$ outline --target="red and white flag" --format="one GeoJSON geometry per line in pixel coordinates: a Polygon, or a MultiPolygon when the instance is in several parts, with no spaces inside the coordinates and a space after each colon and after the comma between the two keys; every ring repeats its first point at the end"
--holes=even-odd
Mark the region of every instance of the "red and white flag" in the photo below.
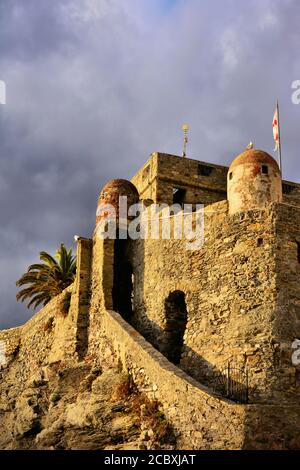
{"type": "Polygon", "coordinates": [[[277,104],[273,119],[273,125],[272,123],[273,129],[273,134],[275,143],[275,147],[274,151],[277,151],[279,148],[279,117],[278,104],[277,104]]]}

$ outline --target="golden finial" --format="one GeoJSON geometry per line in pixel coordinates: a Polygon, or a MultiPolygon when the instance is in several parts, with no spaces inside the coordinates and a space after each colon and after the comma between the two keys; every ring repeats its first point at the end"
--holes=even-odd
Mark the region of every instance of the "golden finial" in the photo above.
{"type": "Polygon", "coordinates": [[[184,133],[184,137],[183,148],[182,157],[186,157],[186,148],[188,141],[188,135],[189,125],[187,124],[183,124],[182,129],[184,133]]]}

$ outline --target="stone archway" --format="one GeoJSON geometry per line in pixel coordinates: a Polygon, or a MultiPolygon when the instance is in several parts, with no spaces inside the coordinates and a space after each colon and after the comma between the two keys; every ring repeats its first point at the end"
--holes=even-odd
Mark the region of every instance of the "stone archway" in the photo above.
{"type": "Polygon", "coordinates": [[[177,290],[170,293],[168,297],[165,300],[165,319],[164,338],[161,352],[167,357],[169,361],[175,364],[179,364],[181,357],[183,344],[183,340],[187,321],[187,310],[184,292],[177,290]]]}

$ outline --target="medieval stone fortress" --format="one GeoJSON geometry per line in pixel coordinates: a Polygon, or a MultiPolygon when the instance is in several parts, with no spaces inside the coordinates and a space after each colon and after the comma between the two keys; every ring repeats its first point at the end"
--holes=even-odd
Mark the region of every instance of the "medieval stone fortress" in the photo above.
{"type": "MultiPolygon", "coordinates": [[[[0,332],[0,339],[5,346],[6,362],[1,371],[1,403],[0,416],[2,427],[3,446],[9,448],[13,439],[28,435],[42,446],[43,438],[59,433],[59,427],[41,421],[37,427],[39,395],[51,378],[54,365],[73,367],[89,361],[104,371],[111,368],[128,373],[135,386],[151,400],[157,400],[176,437],[176,449],[300,449],[300,367],[292,361],[293,345],[300,336],[300,184],[283,181],[276,161],[266,152],[250,148],[232,160],[231,168],[167,154],[154,153],[130,181],[119,179],[111,181],[101,191],[98,203],[97,220],[103,216],[102,206],[108,203],[118,208],[119,196],[126,196],[131,204],[141,201],[149,208],[153,204],[204,204],[204,243],[199,249],[187,250],[183,239],[110,239],[97,236],[97,229],[92,239],[77,237],[77,271],[75,283],[66,290],[72,295],[67,316],[55,315],[65,292],[50,302],[23,326],[0,332]],[[28,398],[28,381],[31,391],[28,398]]],[[[77,407],[72,403],[73,416],[77,407]]],[[[53,398],[51,408],[55,409],[53,398]]]]}

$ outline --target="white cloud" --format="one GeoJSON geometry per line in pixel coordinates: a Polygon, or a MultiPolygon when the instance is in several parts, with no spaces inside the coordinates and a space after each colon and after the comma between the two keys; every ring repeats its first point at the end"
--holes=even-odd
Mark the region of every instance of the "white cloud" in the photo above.
{"type": "Polygon", "coordinates": [[[223,55],[223,61],[225,68],[231,71],[238,67],[239,61],[239,57],[241,50],[239,39],[235,31],[231,29],[224,30],[224,32],[220,40],[221,47],[223,55]]]}

